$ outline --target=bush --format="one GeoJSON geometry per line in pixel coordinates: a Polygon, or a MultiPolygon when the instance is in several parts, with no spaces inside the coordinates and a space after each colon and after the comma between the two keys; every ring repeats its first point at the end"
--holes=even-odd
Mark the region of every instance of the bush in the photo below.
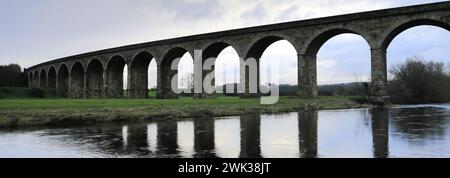
{"type": "Polygon", "coordinates": [[[389,92],[394,103],[403,104],[432,103],[441,103],[450,101],[450,76],[443,63],[431,62],[424,62],[423,58],[419,56],[414,56],[416,57],[409,58],[405,63],[397,65],[390,70],[394,78],[389,84],[389,92]]]}
{"type": "Polygon", "coordinates": [[[31,97],[44,98],[45,96],[45,91],[40,89],[34,88],[30,90],[26,93],[31,97]]]}

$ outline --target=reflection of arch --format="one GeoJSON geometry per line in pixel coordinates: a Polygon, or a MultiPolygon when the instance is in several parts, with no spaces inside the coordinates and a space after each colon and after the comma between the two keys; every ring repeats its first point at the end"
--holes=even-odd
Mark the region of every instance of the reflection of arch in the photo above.
{"type": "Polygon", "coordinates": [[[384,37],[381,46],[383,49],[387,49],[392,41],[397,36],[401,33],[411,28],[418,26],[425,25],[429,25],[443,28],[449,31],[450,31],[450,25],[446,23],[437,20],[429,19],[417,19],[419,20],[414,20],[403,23],[397,26],[392,29],[390,29],[384,37]]]}
{"type": "Polygon", "coordinates": [[[103,86],[103,73],[104,71],[102,63],[97,59],[93,59],[88,65],[88,67],[86,73],[86,96],[89,98],[99,98],[102,96],[103,86]]]}
{"type": "Polygon", "coordinates": [[[51,67],[50,68],[48,74],[48,83],[47,85],[48,89],[56,89],[56,70],[53,66],[51,67]]]}
{"type": "MultiPolygon", "coordinates": [[[[172,79],[178,72],[178,68],[174,70],[172,70],[172,66],[178,66],[179,60],[175,60],[180,58],[189,51],[185,49],[180,47],[175,47],[177,48],[173,48],[166,53],[162,60],[161,65],[161,69],[159,69],[160,73],[161,79],[157,80],[161,83],[157,85],[160,91],[159,90],[157,98],[166,99],[176,98],[179,96],[172,91],[172,79]],[[173,62],[178,62],[174,64],[173,63],[173,62]]],[[[178,83],[177,83],[173,85],[174,86],[178,86],[178,83]]],[[[178,80],[173,80],[176,81],[178,80]]]]}
{"type": "Polygon", "coordinates": [[[178,126],[176,121],[162,121],[157,123],[157,153],[166,155],[167,154],[175,154],[179,153],[178,148],[179,148],[178,143],[177,137],[178,133],[177,132],[178,126]]]}
{"type": "Polygon", "coordinates": [[[68,96],[69,86],[69,70],[67,66],[68,65],[62,64],[59,69],[57,78],[58,82],[58,87],[57,89],[60,95],[63,96],[67,97],[68,96]]]}
{"type": "Polygon", "coordinates": [[[40,84],[41,85],[39,85],[41,89],[46,89],[47,87],[47,74],[45,69],[43,69],[45,68],[41,69],[40,76],[40,80],[39,78],[40,84]]]}
{"type": "Polygon", "coordinates": [[[34,72],[33,84],[33,88],[39,88],[39,72],[37,71],[34,72]]]}
{"type": "Polygon", "coordinates": [[[114,98],[118,98],[123,97],[123,76],[124,68],[126,63],[124,58],[120,56],[116,56],[112,57],[109,61],[106,68],[106,93],[107,97],[114,98]]]}
{"type": "Polygon", "coordinates": [[[84,86],[85,80],[84,76],[85,74],[83,65],[79,62],[75,62],[72,66],[71,68],[70,75],[70,90],[69,92],[71,97],[74,98],[80,98],[84,97],[84,86]]]}
{"type": "Polygon", "coordinates": [[[141,156],[147,155],[150,153],[148,149],[141,149],[144,148],[148,148],[149,146],[147,140],[147,125],[145,124],[137,124],[135,125],[128,125],[126,131],[126,135],[124,136],[127,136],[126,141],[126,142],[122,143],[125,145],[127,150],[137,154],[141,156]]]}
{"type": "Polygon", "coordinates": [[[132,98],[148,98],[148,68],[151,61],[152,61],[154,57],[150,53],[146,52],[139,52],[133,59],[130,68],[129,75],[130,73],[128,84],[129,82],[129,97],[132,98]]]}

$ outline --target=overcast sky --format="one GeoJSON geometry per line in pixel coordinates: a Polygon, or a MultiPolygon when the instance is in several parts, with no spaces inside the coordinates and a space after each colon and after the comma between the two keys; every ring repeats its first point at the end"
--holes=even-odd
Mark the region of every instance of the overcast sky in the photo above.
{"type": "MultiPolygon", "coordinates": [[[[440,2],[435,0],[282,0],[174,0],[18,0],[1,0],[0,5],[0,64],[18,63],[23,67],[29,67],[50,60],[67,56],[108,48],[144,42],[223,30],[327,16],[379,9],[434,2],[440,2]]],[[[361,37],[354,35],[339,35],[326,43],[321,49],[318,55],[318,70],[319,84],[350,82],[356,80],[366,80],[370,75],[370,53],[368,45],[361,37]]],[[[389,47],[388,62],[390,66],[403,61],[407,57],[417,54],[431,60],[450,62],[450,33],[442,28],[424,26],[411,29],[401,34],[389,47]]],[[[273,45],[267,50],[262,59],[263,83],[269,79],[273,81],[278,80],[282,83],[297,84],[296,51],[287,41],[280,41],[273,45]],[[280,66],[275,69],[270,67],[271,72],[267,72],[269,66],[280,66]],[[271,77],[267,78],[265,73],[271,73],[271,77]],[[276,70],[283,72],[278,76],[276,70]]],[[[237,55],[232,48],[228,48],[220,55],[218,63],[227,65],[217,66],[217,79],[219,83],[223,83],[223,72],[232,73],[237,70],[237,55]]],[[[192,67],[187,62],[182,62],[180,69],[181,76],[192,67]]],[[[154,83],[154,69],[150,69],[150,84],[154,83]]],[[[227,75],[227,82],[232,82],[237,79],[233,75],[227,75]]]]}

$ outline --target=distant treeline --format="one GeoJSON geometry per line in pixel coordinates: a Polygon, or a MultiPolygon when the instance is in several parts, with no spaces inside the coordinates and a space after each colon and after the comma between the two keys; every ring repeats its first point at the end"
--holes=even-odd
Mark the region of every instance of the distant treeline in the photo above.
{"type": "Polygon", "coordinates": [[[22,69],[18,64],[11,64],[7,65],[0,65],[0,87],[23,87],[27,86],[27,78],[22,69]]]}
{"type": "Polygon", "coordinates": [[[389,90],[393,103],[406,104],[433,103],[450,102],[450,70],[446,67],[444,63],[436,62],[426,62],[423,57],[416,56],[414,57],[408,58],[406,62],[393,67],[390,71],[394,78],[390,81],[389,90]]]}

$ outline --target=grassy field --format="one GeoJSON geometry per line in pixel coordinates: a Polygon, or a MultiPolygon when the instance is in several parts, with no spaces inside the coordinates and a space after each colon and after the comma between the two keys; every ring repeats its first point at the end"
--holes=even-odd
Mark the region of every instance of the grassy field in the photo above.
{"type": "Polygon", "coordinates": [[[219,97],[215,99],[208,99],[194,100],[188,97],[181,97],[180,99],[172,100],[165,100],[149,99],[141,100],[119,99],[70,99],[56,98],[34,99],[24,98],[8,99],[0,99],[0,127],[48,126],[82,125],[111,122],[133,122],[170,119],[199,117],[230,116],[252,114],[277,113],[294,112],[307,109],[316,109],[320,110],[370,107],[371,106],[359,104],[353,101],[351,97],[321,97],[314,99],[302,99],[295,97],[282,97],[278,103],[274,105],[261,105],[259,99],[241,99],[237,97],[219,97]]]}

